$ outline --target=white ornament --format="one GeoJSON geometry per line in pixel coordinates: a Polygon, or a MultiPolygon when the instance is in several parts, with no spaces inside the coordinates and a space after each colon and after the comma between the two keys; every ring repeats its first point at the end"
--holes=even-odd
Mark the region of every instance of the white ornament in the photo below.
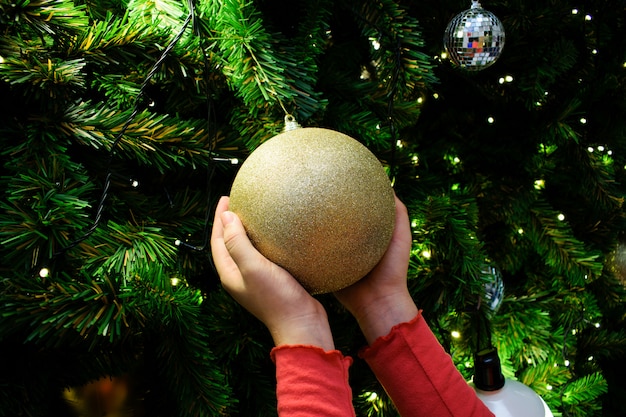
{"type": "Polygon", "coordinates": [[[529,387],[515,380],[506,379],[504,385],[501,389],[494,391],[486,391],[480,390],[473,386],[478,396],[492,413],[497,417],[553,417],[553,414],[543,399],[529,387]]]}
{"type": "Polygon", "coordinates": [[[473,380],[470,384],[475,391],[478,397],[496,417],[553,417],[552,413],[543,399],[529,387],[517,381],[510,379],[505,379],[502,373],[499,357],[495,348],[490,348],[477,353],[474,362],[475,372],[473,380]]]}

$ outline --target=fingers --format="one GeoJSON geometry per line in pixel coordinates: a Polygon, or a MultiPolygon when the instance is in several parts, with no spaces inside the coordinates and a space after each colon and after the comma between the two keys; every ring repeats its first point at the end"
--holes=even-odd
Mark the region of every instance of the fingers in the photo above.
{"type": "Polygon", "coordinates": [[[398,239],[404,242],[405,247],[408,244],[409,250],[412,243],[412,235],[409,217],[407,208],[397,196],[395,196],[395,217],[396,225],[393,232],[392,239],[394,240],[398,239]]]}
{"type": "Polygon", "coordinates": [[[241,290],[245,285],[246,277],[250,278],[255,275],[270,267],[269,262],[264,256],[259,253],[249,240],[242,222],[235,213],[228,211],[229,197],[222,197],[218,203],[216,209],[211,239],[211,248],[215,264],[222,283],[229,292],[241,290]]]}
{"type": "Polygon", "coordinates": [[[222,213],[228,210],[229,201],[229,197],[221,197],[216,208],[211,237],[211,249],[213,260],[221,280],[229,282],[235,280],[242,279],[238,268],[227,249],[224,242],[224,225],[222,221],[222,213]]]}
{"type": "Polygon", "coordinates": [[[228,211],[221,212],[221,221],[224,227],[223,237],[224,245],[233,261],[238,267],[240,272],[245,277],[263,269],[267,267],[269,262],[265,257],[258,252],[251,242],[241,221],[235,213],[228,211]]]}
{"type": "Polygon", "coordinates": [[[408,268],[410,253],[412,242],[412,235],[408,211],[405,205],[395,196],[396,207],[395,205],[395,225],[388,248],[380,262],[372,271],[369,275],[375,275],[381,273],[388,276],[391,272],[395,275],[403,275],[406,279],[406,271],[404,267],[408,268]]]}

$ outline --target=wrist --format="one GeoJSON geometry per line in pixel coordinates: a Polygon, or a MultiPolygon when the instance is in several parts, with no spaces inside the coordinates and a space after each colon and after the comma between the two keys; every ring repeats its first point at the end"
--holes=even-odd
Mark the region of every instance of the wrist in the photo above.
{"type": "Polygon", "coordinates": [[[275,346],[288,345],[307,345],[320,347],[326,351],[330,351],[335,349],[335,347],[326,313],[322,307],[318,311],[308,314],[304,314],[293,317],[289,317],[282,320],[274,325],[268,327],[274,341],[275,346]]]}
{"type": "Polygon", "coordinates": [[[363,309],[356,318],[363,334],[370,345],[377,339],[390,333],[391,329],[398,324],[410,321],[418,314],[418,308],[408,292],[406,294],[390,296],[379,299],[368,307],[363,309]]]}

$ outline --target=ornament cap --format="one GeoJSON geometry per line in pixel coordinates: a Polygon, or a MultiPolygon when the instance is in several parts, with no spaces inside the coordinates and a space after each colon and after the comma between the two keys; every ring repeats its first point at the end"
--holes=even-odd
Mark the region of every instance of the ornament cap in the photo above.
{"type": "Polygon", "coordinates": [[[481,4],[480,4],[479,0],[472,0],[472,3],[471,8],[473,9],[477,9],[482,8],[481,4]]]}
{"type": "Polygon", "coordinates": [[[290,114],[286,114],[288,115],[285,115],[284,120],[285,125],[282,132],[286,132],[301,128],[301,126],[296,120],[294,116],[290,114]]]}
{"type": "Polygon", "coordinates": [[[484,391],[493,391],[501,389],[505,383],[505,379],[502,373],[500,360],[496,348],[491,348],[480,351],[475,355],[474,364],[475,375],[474,376],[473,381],[476,387],[477,388],[484,391]]]}

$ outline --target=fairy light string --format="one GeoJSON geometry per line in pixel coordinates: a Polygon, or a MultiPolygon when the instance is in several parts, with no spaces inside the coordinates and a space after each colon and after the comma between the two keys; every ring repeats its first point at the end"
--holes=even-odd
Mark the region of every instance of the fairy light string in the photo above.
{"type": "MultiPolygon", "coordinates": [[[[163,63],[168,57],[183,35],[190,23],[194,20],[194,26],[197,27],[195,23],[195,9],[193,5],[193,0],[188,0],[189,12],[182,26],[163,51],[159,58],[153,65],[143,81],[138,92],[133,109],[131,113],[114,139],[109,150],[107,162],[107,169],[101,194],[96,207],[95,214],[92,224],[82,235],[52,254],[50,258],[35,265],[33,271],[42,278],[47,277],[50,272],[48,266],[55,259],[63,255],[68,251],[87,239],[96,231],[100,224],[105,208],[106,202],[108,198],[113,176],[112,163],[117,149],[120,143],[129,127],[141,110],[145,108],[147,104],[144,99],[146,89],[152,79],[163,63]]],[[[214,142],[211,147],[214,148],[215,144],[214,142]]],[[[205,67],[209,64],[205,63],[205,67]]]]}
{"type": "MultiPolygon", "coordinates": [[[[203,236],[203,242],[199,245],[193,245],[180,238],[175,240],[174,245],[195,251],[203,251],[207,249],[209,245],[211,226],[211,220],[213,212],[212,207],[213,198],[211,186],[216,167],[213,163],[209,168],[206,193],[207,197],[207,209],[205,213],[203,236]]],[[[298,125],[294,117],[289,113],[276,90],[272,85],[268,76],[253,51],[249,48],[246,49],[259,69],[258,73],[264,84],[271,94],[275,97],[276,101],[284,113],[285,129],[294,124],[298,125]]],[[[214,151],[217,145],[216,140],[216,136],[211,134],[211,120],[215,119],[214,107],[209,94],[208,89],[206,89],[207,113],[207,133],[213,138],[210,151],[213,156],[210,161],[217,162],[229,162],[234,165],[238,162],[230,158],[224,158],[216,155],[214,151]]],[[[195,35],[200,37],[202,46],[209,38],[200,36],[199,28],[194,13],[193,26],[195,35]]],[[[208,79],[207,75],[210,71],[208,60],[203,48],[203,54],[204,72],[205,80],[208,79]]],[[[190,8],[193,8],[192,1],[189,0],[190,8]]],[[[214,268],[211,257],[209,257],[211,265],[214,268]]]]}
{"type": "Polygon", "coordinates": [[[392,86],[388,96],[387,109],[387,119],[389,124],[390,136],[390,144],[391,152],[389,164],[389,169],[392,185],[395,185],[396,167],[396,161],[397,135],[394,120],[394,108],[398,87],[398,80],[400,76],[402,63],[401,48],[402,48],[401,41],[397,38],[394,59],[394,63],[395,65],[392,77],[391,84],[392,86]]]}
{"type": "Polygon", "coordinates": [[[217,135],[212,133],[215,120],[215,111],[208,87],[208,83],[210,68],[206,52],[204,46],[207,39],[206,37],[201,36],[200,29],[194,9],[193,0],[188,0],[188,4],[192,18],[192,28],[193,32],[200,40],[200,46],[202,53],[203,66],[204,70],[203,76],[205,83],[205,99],[207,106],[207,110],[206,119],[207,123],[206,128],[207,136],[210,140],[209,152],[211,156],[207,172],[206,188],[205,193],[207,197],[202,238],[202,243],[199,245],[192,245],[179,238],[173,242],[177,246],[199,252],[206,250],[209,241],[210,231],[211,208],[213,197],[211,184],[216,170],[216,166],[213,162],[234,162],[229,158],[223,158],[215,155],[215,151],[217,147],[217,135]]]}

